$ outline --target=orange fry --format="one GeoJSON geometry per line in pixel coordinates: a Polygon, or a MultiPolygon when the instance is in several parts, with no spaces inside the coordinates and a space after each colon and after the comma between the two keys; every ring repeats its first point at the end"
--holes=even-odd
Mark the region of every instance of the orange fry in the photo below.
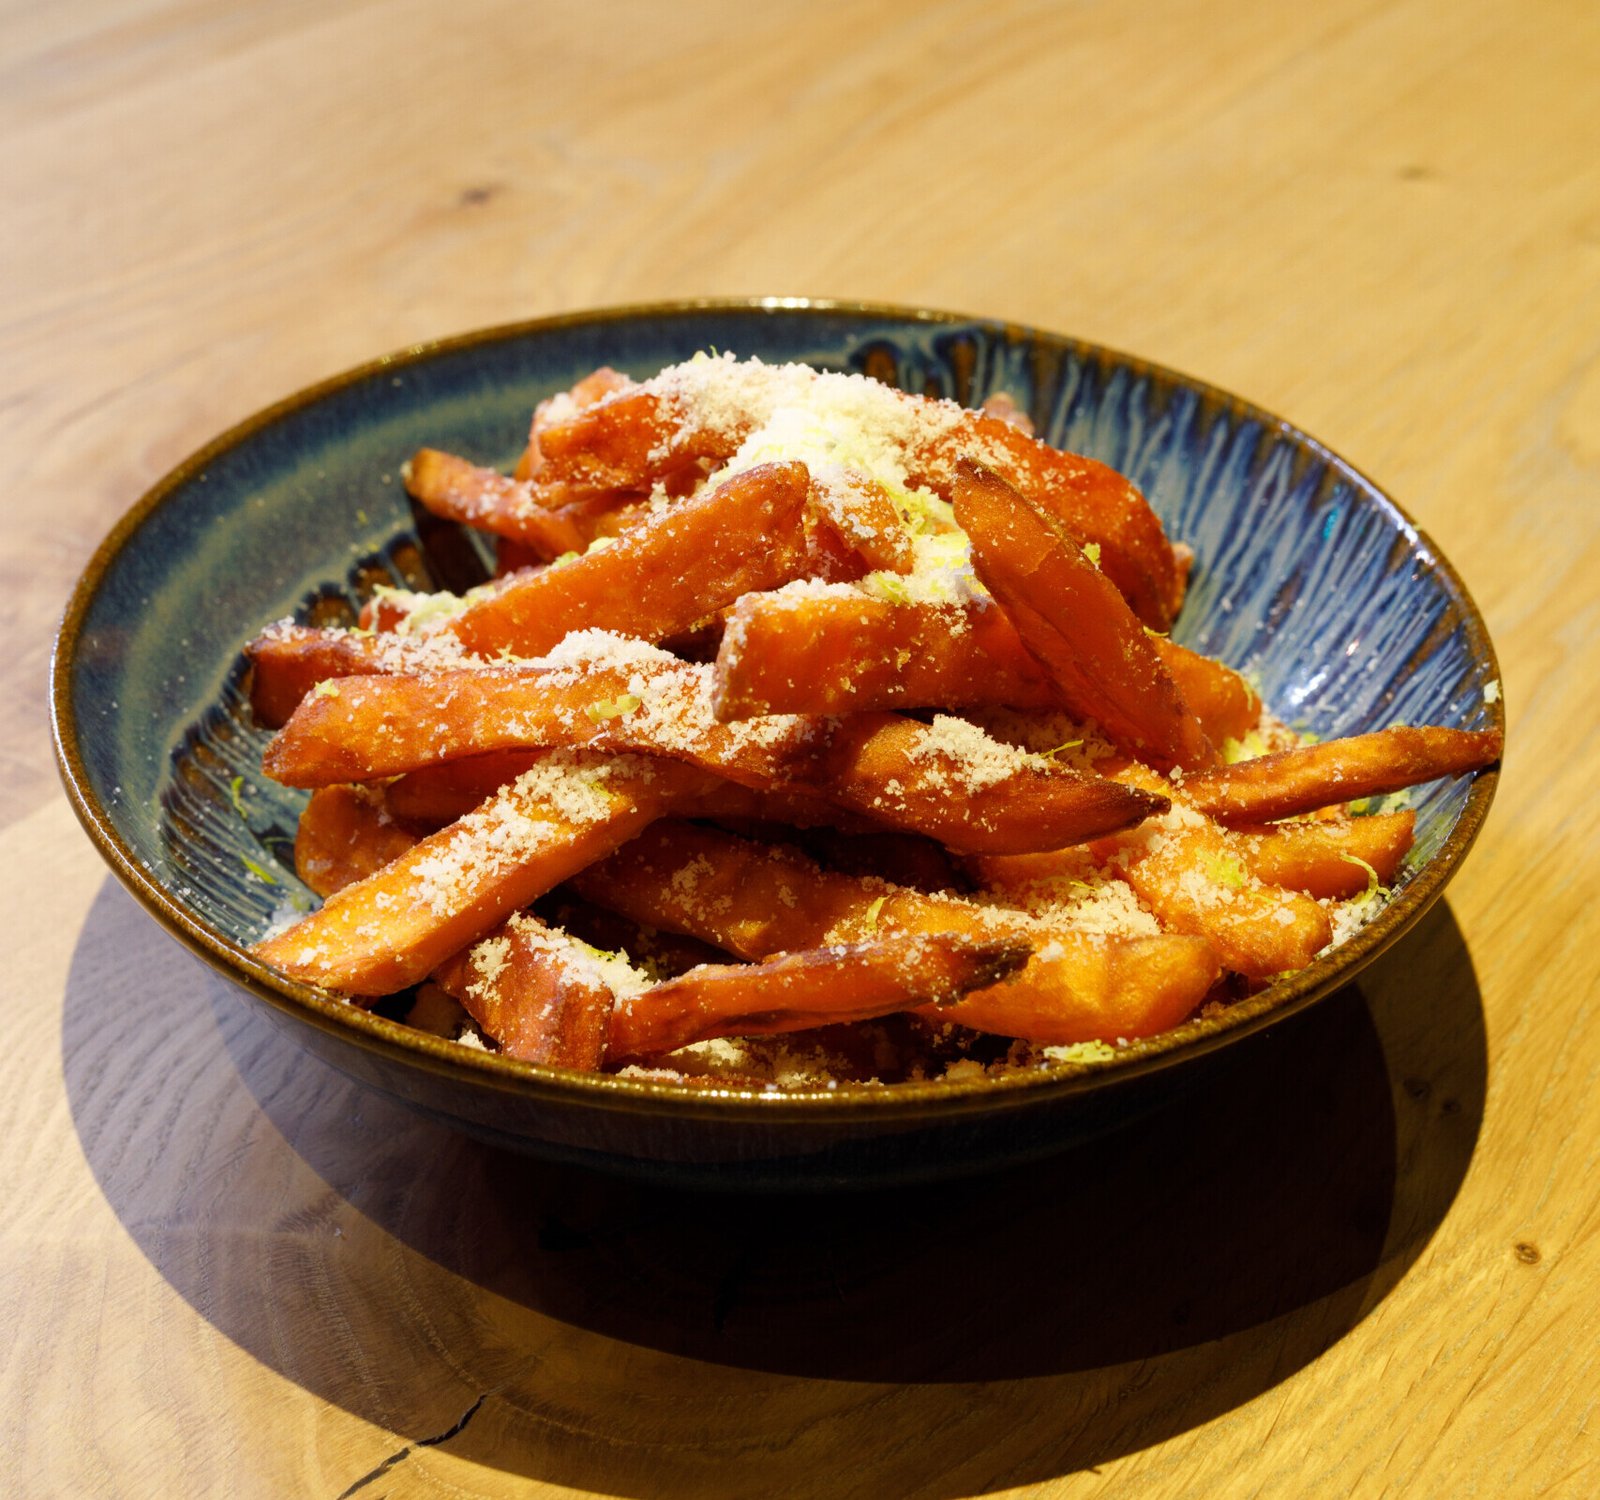
{"type": "Polygon", "coordinates": [[[658,395],[658,382],[649,381],[623,389],[538,431],[542,474],[567,484],[599,489],[647,487],[698,460],[725,460],[733,456],[753,424],[746,416],[718,425],[695,420],[692,413],[676,414],[658,395]]]}
{"type": "Polygon", "coordinates": [[[719,725],[710,713],[711,668],[682,663],[635,644],[620,664],[574,659],[572,667],[494,668],[422,675],[352,677],[307,698],[264,752],[267,774],[289,785],[310,786],[391,776],[444,762],[509,749],[582,746],[673,757],[756,790],[808,791],[886,825],[926,834],[953,848],[974,851],[1055,848],[1126,827],[1166,805],[1164,800],[1003,746],[964,721],[940,717],[927,726],[889,714],[833,718],[775,717],[747,724],[719,725]]]}
{"type": "Polygon", "coordinates": [[[778,713],[838,713],[899,708],[1003,705],[1024,708],[1059,706],[1060,695],[999,608],[985,599],[964,605],[898,604],[849,590],[823,594],[813,589],[745,595],[731,610],[716,663],[716,711],[719,719],[732,720],[778,713]]]}
{"type": "Polygon", "coordinates": [[[954,493],[955,516],[970,538],[974,569],[1008,615],[1028,649],[1040,659],[1074,713],[1096,720],[1116,744],[1167,766],[1194,768],[1211,764],[1216,757],[1197,719],[1188,711],[1149,637],[1109,578],[1091,562],[1059,525],[1032,507],[999,475],[964,460],[958,467],[954,493]]]}
{"type": "Polygon", "coordinates": [[[909,482],[932,488],[953,500],[964,462],[974,459],[1025,498],[1028,504],[1066,530],[1078,544],[1098,547],[1101,568],[1139,620],[1154,630],[1167,630],[1178,616],[1187,571],[1180,567],[1160,521],[1138,489],[1124,476],[1091,458],[1054,449],[994,415],[962,411],[951,428],[920,443],[909,467],[909,482]]]}
{"type": "Polygon", "coordinates": [[[638,498],[626,492],[605,492],[554,506],[543,503],[549,497],[537,496],[531,486],[448,453],[424,447],[415,454],[402,472],[408,493],[438,515],[497,534],[529,549],[539,561],[550,561],[570,551],[584,551],[597,536],[614,534],[621,529],[616,516],[638,498]]]}
{"type": "MultiPolygon", "coordinates": [[[[1094,856],[1108,861],[1168,930],[1205,936],[1215,946],[1224,968],[1256,981],[1303,967],[1332,940],[1328,914],[1312,899],[1295,891],[1266,885],[1252,873],[1240,838],[1180,803],[1161,820],[1127,836],[1091,845],[1094,856]]],[[[1133,766],[1118,775],[1136,785],[1158,785],[1161,779],[1144,767],[1133,766]]]]}
{"type": "Polygon", "coordinates": [[[607,397],[632,387],[634,383],[630,377],[608,366],[600,366],[578,381],[570,389],[539,402],[536,406],[530,426],[529,442],[519,467],[519,479],[537,476],[545,467],[541,438],[546,428],[567,421],[578,412],[594,405],[607,397]]]}
{"type": "Polygon", "coordinates": [[[839,1022],[861,1020],[927,1005],[944,1006],[969,991],[997,985],[1027,962],[1029,947],[1013,941],[977,941],[940,935],[912,935],[777,955],[759,964],[703,966],[631,997],[619,997],[611,1016],[606,1060],[613,1063],[650,1058],[700,1040],[726,1035],[775,1034],[839,1022]]]}
{"type": "Polygon", "coordinates": [[[1304,746],[1189,775],[1182,784],[1186,801],[1223,823],[1232,825],[1260,823],[1298,815],[1374,795],[1381,795],[1437,778],[1469,774],[1492,764],[1501,756],[1502,740],[1499,731],[1395,726],[1381,731],[1304,746]]]}
{"type": "Polygon", "coordinates": [[[818,512],[837,533],[845,546],[863,561],[867,569],[909,574],[915,565],[914,551],[906,524],[884,484],[852,470],[844,470],[830,476],[825,483],[814,481],[814,498],[818,512]]]}
{"type": "Polygon", "coordinates": [[[578,628],[613,630],[656,641],[686,629],[747,591],[774,587],[799,573],[805,556],[803,509],[810,485],[803,464],[783,463],[755,467],[698,496],[674,504],[601,549],[593,549],[564,564],[511,579],[503,588],[453,617],[443,629],[469,650],[489,657],[503,650],[535,657],[578,628]]]}
{"type": "Polygon", "coordinates": [[[324,680],[379,671],[379,648],[371,637],[347,631],[312,628],[281,621],[262,632],[244,649],[252,667],[250,689],[252,716],[258,725],[275,729],[285,723],[303,698],[324,680]]]}
{"type": "MultiPolygon", "coordinates": [[[[420,827],[438,827],[457,818],[534,764],[542,752],[510,749],[427,767],[405,774],[389,785],[384,799],[391,813],[420,827]]],[[[758,790],[708,775],[706,789],[685,812],[712,819],[761,821],[800,829],[827,828],[872,835],[876,839],[890,837],[869,820],[848,813],[819,794],[796,788],[758,790]]]]}
{"type": "MultiPolygon", "coordinates": [[[[1063,698],[1002,610],[986,598],[959,604],[892,602],[852,590],[820,591],[813,587],[746,595],[732,608],[717,659],[717,716],[725,720],[788,712],[833,713],[916,707],[1006,707],[1020,709],[1064,707],[1063,698]]],[[[1262,701],[1233,669],[1164,638],[1150,635],[1149,642],[1212,743],[1241,738],[1258,724],[1262,701]]]]}
{"type": "Polygon", "coordinates": [[[449,957],[484,937],[511,913],[626,840],[700,783],[693,774],[663,763],[559,753],[546,758],[464,818],[425,839],[383,869],[338,891],[319,909],[283,933],[255,945],[254,956],[296,979],[355,996],[381,996],[418,982],[449,957]]]}
{"type": "Polygon", "coordinates": [[[527,914],[513,914],[489,937],[449,959],[434,971],[433,979],[459,1002],[504,1054],[531,1062],[589,1071],[597,1071],[603,1058],[614,996],[593,956],[579,943],[527,914]]]}
{"type": "Polygon", "coordinates": [[[574,877],[571,886],[591,901],[617,909],[639,923],[694,936],[747,958],[894,933],[951,933],[974,939],[1009,939],[1041,945],[1020,974],[1004,984],[971,992],[963,1000],[932,1013],[933,1018],[1050,1045],[1149,1035],[1179,1023],[1199,1005],[1218,976],[1217,958],[1208,942],[1188,936],[1100,937],[1031,921],[1025,913],[985,907],[956,897],[924,894],[879,880],[823,870],[792,849],[756,844],[722,832],[668,820],[654,825],[614,854],[574,877]]]}
{"type": "Polygon", "coordinates": [[[1373,880],[1384,886],[1391,885],[1414,838],[1415,813],[1405,810],[1392,813],[1240,829],[1243,858],[1253,874],[1262,881],[1323,899],[1348,899],[1367,889],[1373,880]]]}
{"type": "Polygon", "coordinates": [[[418,837],[397,823],[385,805],[383,793],[376,789],[343,784],[316,789],[299,819],[294,848],[296,874],[317,895],[325,897],[376,872],[414,847],[418,837]]]}
{"type": "Polygon", "coordinates": [[[1303,967],[1332,940],[1329,918],[1313,900],[1294,891],[1266,886],[1252,875],[1242,858],[1217,837],[1222,830],[1196,827],[1167,833],[1162,844],[1134,854],[1121,874],[1168,931],[1187,932],[1209,939],[1226,969],[1257,981],[1303,967]]]}
{"type": "Polygon", "coordinates": [[[1180,1024],[1198,1009],[1220,976],[1216,948],[1204,937],[1166,932],[1148,936],[1110,937],[1063,930],[1045,941],[1016,980],[1008,984],[976,992],[940,1013],[939,1017],[995,1034],[1023,1038],[1041,1045],[1067,1045],[1090,1041],[1112,1042],[1154,1035],[1180,1024]]]}
{"type": "Polygon", "coordinates": [[[1197,720],[1211,744],[1220,745],[1227,739],[1241,740],[1258,726],[1263,706],[1260,696],[1239,673],[1219,661],[1189,649],[1163,636],[1150,636],[1151,644],[1173,681],[1186,708],[1197,720]]]}

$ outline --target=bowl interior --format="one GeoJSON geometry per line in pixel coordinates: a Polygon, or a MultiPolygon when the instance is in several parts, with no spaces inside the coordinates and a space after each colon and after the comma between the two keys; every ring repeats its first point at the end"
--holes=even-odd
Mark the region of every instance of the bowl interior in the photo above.
{"type": "MultiPolygon", "coordinates": [[[[69,609],[55,664],[56,729],[64,770],[78,810],[118,874],[188,942],[262,991],[262,975],[240,951],[289,909],[311,905],[292,871],[292,834],[303,795],[277,787],[258,772],[266,734],[250,724],[239,649],[266,622],[289,615],[345,622],[374,583],[462,587],[482,577],[483,554],[455,528],[416,517],[399,481],[400,464],[423,443],[508,468],[522,448],[534,403],[606,363],[641,377],[704,348],[872,374],[906,388],[974,403],[1002,389],[1028,410],[1045,440],[1104,459],[1140,484],[1174,536],[1198,554],[1177,638],[1246,671],[1283,718],[1321,737],[1412,721],[1474,728],[1499,723],[1494,657],[1480,618],[1452,569],[1393,502],[1362,476],[1292,426],[1202,383],[1069,339],[976,320],[890,309],[770,301],[621,310],[505,328],[400,353],[301,394],[229,432],[172,473],[125,518],[98,553],[69,609]]],[[[1419,821],[1409,880],[1417,887],[1341,955],[1251,1001],[1248,1016],[1261,1016],[1325,992],[1419,915],[1470,842],[1492,792],[1492,778],[1429,784],[1410,797],[1419,821]]],[[[1128,1053],[1129,1064],[1215,1039],[1230,1028],[1196,1023],[1183,1034],[1128,1053]]],[[[303,989],[270,981],[279,1003],[307,1004],[303,989]]],[[[493,1058],[472,1065],[528,1074],[528,1066],[493,1058]]]]}

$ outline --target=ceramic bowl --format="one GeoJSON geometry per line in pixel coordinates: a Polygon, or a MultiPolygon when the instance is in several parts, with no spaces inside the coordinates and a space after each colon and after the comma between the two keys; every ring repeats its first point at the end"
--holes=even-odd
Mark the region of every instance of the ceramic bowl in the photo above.
{"type": "Polygon", "coordinates": [[[509,467],[522,447],[532,406],[604,362],[641,376],[707,348],[869,374],[970,405],[1004,389],[1030,412],[1042,438],[1101,459],[1130,475],[1198,559],[1176,638],[1248,671],[1283,718],[1325,736],[1402,722],[1503,728],[1492,645],[1465,587],[1438,549],[1378,487],[1294,426],[1206,384],[1071,338],[943,313],[787,299],[629,307],[498,328],[392,354],[298,394],[236,427],[181,464],[135,505],[96,552],[67,609],[52,667],[54,730],[64,782],[80,819],[116,874],[159,921],[314,1051],[350,1076],[486,1139],[556,1159],[704,1184],[820,1185],[930,1176],[1042,1153],[1171,1095],[1202,1057],[1331,992],[1415,923],[1455,872],[1485,817],[1497,776],[1430,784],[1416,793],[1417,848],[1387,910],[1348,943],[1222,1015],[1122,1049],[1111,1062],[1065,1064],[1000,1079],[766,1095],[703,1091],[547,1069],[443,1042],[279,976],[245,950],[287,907],[307,901],[292,872],[291,843],[301,797],[264,780],[258,766],[266,735],[249,722],[239,649],[263,624],[286,615],[339,622],[374,582],[461,587],[482,574],[476,545],[449,525],[417,520],[399,482],[400,463],[424,443],[509,467]]]}

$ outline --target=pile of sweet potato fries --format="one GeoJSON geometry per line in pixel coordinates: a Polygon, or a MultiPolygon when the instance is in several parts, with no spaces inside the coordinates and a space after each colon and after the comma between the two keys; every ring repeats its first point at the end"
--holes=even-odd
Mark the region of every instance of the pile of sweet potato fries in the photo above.
{"type": "Polygon", "coordinates": [[[1190,564],[1133,484],[1101,464],[1041,444],[1008,401],[974,412],[855,377],[704,355],[639,383],[605,368],[540,406],[513,477],[425,448],[406,467],[408,491],[433,512],[496,534],[498,577],[461,597],[379,592],[352,631],[277,623],[251,643],[253,712],[277,732],[264,757],[269,776],[312,792],[297,834],[296,868],[324,905],[254,950],[283,973],[366,1004],[428,981],[454,997],[489,1044],[512,1057],[575,1069],[689,1071],[682,1048],[894,1017],[961,1057],[963,1038],[1017,1039],[1013,1054],[1151,1035],[1301,967],[1369,914],[1412,845],[1409,811],[1353,816],[1350,803],[1492,763],[1498,734],[1412,726],[1301,746],[1235,671],[1169,641],[1190,564]],[[599,949],[549,918],[553,902],[583,931],[610,933],[623,952],[599,949]]]}

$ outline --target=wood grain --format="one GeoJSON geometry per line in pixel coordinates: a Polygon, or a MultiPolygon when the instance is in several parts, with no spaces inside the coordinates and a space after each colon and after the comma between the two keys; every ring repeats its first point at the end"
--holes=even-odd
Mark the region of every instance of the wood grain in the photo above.
{"type": "Polygon", "coordinates": [[[8,1494],[837,1495],[1586,1495],[1599,1487],[1600,1063],[1595,745],[1600,729],[1600,10],[1579,0],[1334,0],[1315,8],[1139,3],[547,5],[84,0],[0,9],[0,413],[10,545],[0,552],[0,902],[12,957],[0,974],[11,1043],[0,1054],[1,1491],[8,1494]],[[107,877],[54,785],[43,696],[50,636],[73,580],[102,534],[151,481],[213,434],[287,392],[387,349],[493,322],[656,297],[781,292],[946,306],[1077,333],[1200,375],[1292,417],[1387,486],[1451,558],[1486,612],[1503,665],[1510,747],[1494,815],[1444,906],[1360,982],[1095,1151],[955,1188],[808,1204],[674,1197],[505,1158],[397,1110],[312,1061],[168,940],[107,877]]]}

